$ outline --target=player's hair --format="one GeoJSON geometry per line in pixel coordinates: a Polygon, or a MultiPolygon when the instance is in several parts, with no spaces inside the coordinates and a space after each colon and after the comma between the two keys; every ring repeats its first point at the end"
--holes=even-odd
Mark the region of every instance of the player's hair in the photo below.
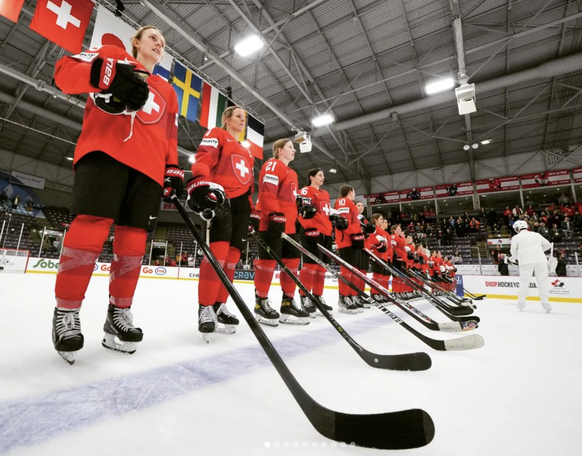
{"type": "Polygon", "coordinates": [[[348,185],[343,185],[340,189],[340,197],[345,197],[352,191],[354,191],[354,189],[352,186],[348,185]]]}
{"type": "Polygon", "coordinates": [[[142,38],[143,32],[149,29],[153,29],[158,31],[162,35],[163,47],[165,50],[166,42],[165,44],[165,39],[161,31],[157,26],[151,25],[146,25],[148,26],[144,26],[137,30],[137,31],[131,38],[131,42],[132,48],[131,52],[133,57],[137,59],[137,49],[135,46],[134,42],[136,39],[139,40],[142,38]]]}
{"type": "Polygon", "coordinates": [[[281,149],[289,142],[291,142],[291,140],[287,138],[283,138],[274,142],[272,149],[273,151],[273,156],[274,158],[278,158],[281,149]]]}
{"type": "Polygon", "coordinates": [[[380,213],[373,213],[371,217],[371,222],[375,224],[378,219],[384,216],[380,213]]]}
{"type": "Polygon", "coordinates": [[[308,171],[308,178],[315,177],[319,172],[323,172],[324,171],[320,168],[313,168],[308,171]]]}
{"type": "Polygon", "coordinates": [[[242,109],[244,112],[244,108],[241,108],[243,107],[236,105],[232,105],[234,106],[230,106],[223,111],[222,116],[222,129],[227,130],[227,128],[226,121],[232,118],[233,114],[236,109],[242,109]]]}
{"type": "Polygon", "coordinates": [[[400,225],[398,224],[394,225],[391,228],[391,232],[394,234],[396,231],[398,227],[399,229],[400,225]]]}
{"type": "Polygon", "coordinates": [[[354,200],[354,204],[358,205],[356,204],[360,203],[363,205],[364,205],[364,202],[360,200],[356,200],[355,202],[354,200]]]}

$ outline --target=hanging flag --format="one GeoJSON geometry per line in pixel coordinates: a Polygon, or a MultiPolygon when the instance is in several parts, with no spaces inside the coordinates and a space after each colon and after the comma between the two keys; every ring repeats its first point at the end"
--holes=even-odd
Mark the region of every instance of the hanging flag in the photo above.
{"type": "Polygon", "coordinates": [[[222,113],[227,108],[228,99],[215,88],[208,83],[204,82],[203,86],[202,101],[200,124],[209,130],[217,126],[222,126],[222,113]]]}
{"type": "Polygon", "coordinates": [[[253,156],[259,159],[263,159],[264,130],[264,124],[252,116],[253,115],[247,114],[247,132],[246,139],[250,144],[250,150],[253,156]]]}
{"type": "Polygon", "coordinates": [[[81,52],[84,38],[87,27],[90,21],[94,5],[93,0],[38,0],[35,12],[30,25],[31,29],[68,51],[76,54],[81,52]]]}
{"type": "MultiPolygon", "coordinates": [[[[248,114],[245,110],[244,114],[245,116],[245,127],[241,132],[238,137],[238,141],[242,143],[246,139],[247,127],[247,122],[248,114]]],[[[231,103],[230,103],[228,107],[229,107],[235,104],[231,103]]],[[[229,99],[228,101],[230,102],[231,100],[229,99]]]]}
{"type": "Polygon", "coordinates": [[[13,22],[17,22],[21,10],[24,2],[24,0],[0,0],[0,15],[7,18],[13,22]]]}
{"type": "MultiPolygon", "coordinates": [[[[135,35],[136,30],[123,21],[102,7],[98,7],[90,45],[91,48],[97,48],[106,45],[114,45],[126,50],[130,54],[132,53],[131,38],[135,35]]],[[[152,74],[156,74],[168,81],[174,58],[165,52],[160,63],[154,67],[152,74]]]]}
{"type": "Polygon", "coordinates": [[[176,60],[174,67],[173,87],[178,97],[178,103],[180,107],[180,115],[193,122],[196,122],[198,109],[200,98],[200,93],[202,84],[202,80],[191,71],[177,61],[176,60]]]}

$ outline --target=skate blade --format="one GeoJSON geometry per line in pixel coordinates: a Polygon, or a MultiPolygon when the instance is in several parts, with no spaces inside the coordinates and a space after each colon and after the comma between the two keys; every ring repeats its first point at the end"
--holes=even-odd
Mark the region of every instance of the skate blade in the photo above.
{"type": "Polygon", "coordinates": [[[355,314],[360,313],[356,310],[344,309],[340,307],[339,310],[340,313],[353,314],[355,314]]]}
{"type": "Polygon", "coordinates": [[[203,340],[208,344],[211,342],[211,335],[215,333],[201,333],[202,335],[203,340]]]}
{"type": "Polygon", "coordinates": [[[224,335],[231,335],[236,333],[236,325],[226,325],[222,326],[217,326],[215,332],[216,333],[224,335]]]}
{"type": "Polygon", "coordinates": [[[297,317],[285,315],[281,315],[280,320],[279,318],[280,323],[284,324],[297,325],[306,325],[310,324],[309,317],[297,317]]]}
{"type": "MultiPolygon", "coordinates": [[[[316,312],[316,316],[324,317],[323,313],[318,310],[316,312]]],[[[329,310],[327,311],[330,316],[333,315],[333,311],[329,310]]]]}
{"type": "Polygon", "coordinates": [[[75,357],[75,353],[77,352],[70,352],[58,351],[57,353],[68,363],[72,366],[75,362],[76,358],[75,357]]]}
{"type": "Polygon", "coordinates": [[[106,333],[105,332],[102,342],[103,347],[111,350],[130,355],[136,352],[137,348],[137,342],[126,342],[122,341],[116,336],[106,333]]]}
{"type": "Polygon", "coordinates": [[[279,320],[277,319],[266,319],[261,317],[257,315],[255,315],[255,318],[259,323],[264,325],[267,326],[275,327],[279,325],[279,320]]]}

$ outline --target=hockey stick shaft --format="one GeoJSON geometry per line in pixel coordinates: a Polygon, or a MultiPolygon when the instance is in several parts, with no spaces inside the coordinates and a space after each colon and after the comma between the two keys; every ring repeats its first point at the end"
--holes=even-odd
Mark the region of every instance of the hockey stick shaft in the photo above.
{"type": "Polygon", "coordinates": [[[434,423],[429,415],[421,409],[415,409],[366,415],[337,412],[326,408],[318,403],[302,388],[252,315],[241,296],[231,282],[181,204],[177,197],[173,194],[172,201],[205,255],[210,264],[222,283],[226,288],[259,343],[307,418],[318,432],[328,438],[336,441],[352,443],[358,446],[383,449],[404,449],[421,447],[431,442],[435,434],[434,423]]]}
{"type": "Polygon", "coordinates": [[[416,353],[400,355],[381,355],[370,352],[359,345],[335,319],[329,313],[318,298],[314,296],[286,265],[283,261],[265,242],[256,232],[252,232],[252,236],[255,240],[275,261],[279,266],[283,274],[283,271],[311,301],[344,339],[368,365],[378,368],[396,370],[425,370],[431,367],[431,359],[426,353],[416,353]]]}

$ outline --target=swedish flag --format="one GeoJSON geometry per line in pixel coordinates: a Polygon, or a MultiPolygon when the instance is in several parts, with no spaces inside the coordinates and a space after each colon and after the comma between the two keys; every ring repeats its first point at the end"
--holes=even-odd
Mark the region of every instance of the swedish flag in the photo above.
{"type": "Polygon", "coordinates": [[[177,94],[179,107],[180,107],[180,115],[193,122],[196,122],[202,84],[202,80],[191,71],[175,60],[174,65],[173,87],[177,94]]]}

